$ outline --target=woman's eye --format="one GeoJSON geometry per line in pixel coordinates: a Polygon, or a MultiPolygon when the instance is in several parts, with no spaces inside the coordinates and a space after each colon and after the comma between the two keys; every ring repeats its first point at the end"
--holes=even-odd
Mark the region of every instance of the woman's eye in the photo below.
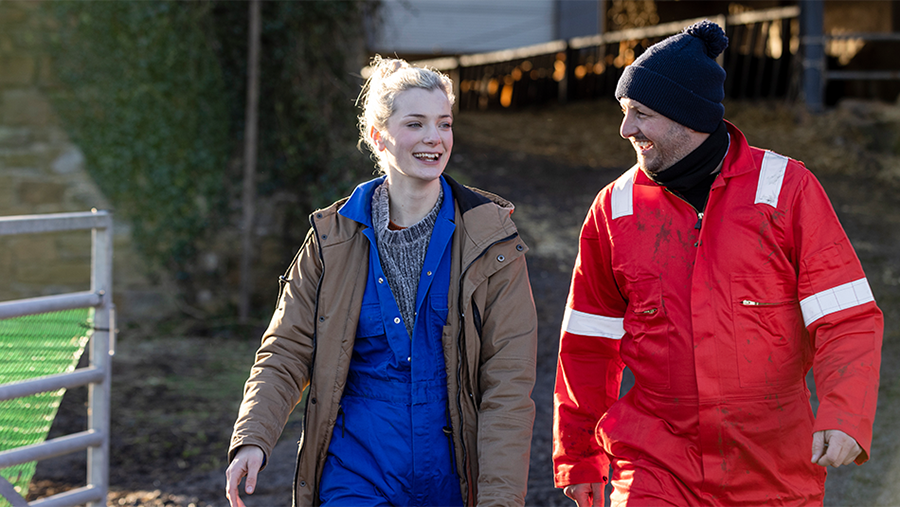
{"type": "Polygon", "coordinates": [[[421,127],[421,123],[417,122],[412,122],[407,125],[410,127],[421,127]]]}

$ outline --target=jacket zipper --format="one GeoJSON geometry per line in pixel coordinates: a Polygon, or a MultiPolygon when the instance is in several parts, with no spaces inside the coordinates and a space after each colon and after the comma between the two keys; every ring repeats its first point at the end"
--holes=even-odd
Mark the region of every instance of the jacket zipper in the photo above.
{"type": "MultiPolygon", "coordinates": [[[[307,394],[307,401],[304,414],[303,426],[303,435],[306,436],[309,420],[310,404],[315,404],[310,398],[317,351],[318,315],[320,296],[322,284],[325,272],[325,264],[321,246],[319,244],[318,255],[322,269],[316,288],[316,294],[314,310],[314,327],[312,339],[312,348],[311,359],[308,371],[309,392],[307,394]]],[[[299,476],[300,466],[303,450],[302,446],[298,451],[296,469],[294,477],[292,494],[293,504],[297,506],[297,491],[299,476]]],[[[319,239],[318,229],[312,215],[309,215],[309,222],[313,231],[317,244],[319,239]]],[[[313,495],[317,496],[317,482],[314,477],[310,485],[313,495]]]]}
{"type": "MultiPolygon", "coordinates": [[[[509,236],[496,241],[490,244],[461,271],[459,282],[459,289],[458,312],[460,320],[460,325],[457,340],[458,357],[457,374],[457,408],[460,415],[460,420],[462,424],[463,411],[461,398],[462,394],[462,365],[465,358],[463,353],[462,346],[463,336],[465,325],[465,316],[463,312],[462,298],[463,292],[463,282],[468,269],[478,260],[485,255],[490,248],[497,244],[511,240],[519,236],[517,232],[509,236]]],[[[468,464],[468,460],[465,435],[463,425],[460,424],[459,433],[462,448],[463,458],[463,464],[465,468],[465,474],[468,489],[466,503],[471,495],[474,487],[468,464]]]]}

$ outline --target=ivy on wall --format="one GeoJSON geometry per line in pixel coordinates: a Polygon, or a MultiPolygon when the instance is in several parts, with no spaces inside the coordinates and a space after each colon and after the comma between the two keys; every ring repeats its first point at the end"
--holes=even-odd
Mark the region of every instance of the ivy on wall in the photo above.
{"type": "Polygon", "coordinates": [[[120,215],[132,225],[134,240],[150,262],[174,273],[179,279],[188,276],[197,239],[215,228],[224,204],[223,180],[229,148],[228,109],[223,93],[225,83],[204,25],[209,22],[209,4],[162,2],[47,2],[60,28],[51,35],[54,68],[61,86],[53,93],[54,104],[71,136],[84,152],[87,168],[120,215]]]}
{"type": "MultiPolygon", "coordinates": [[[[240,188],[246,92],[247,3],[227,1],[163,2],[46,2],[44,6],[54,28],[47,35],[58,85],[51,92],[56,108],[74,142],[84,151],[87,169],[113,205],[117,214],[131,224],[134,241],[152,266],[167,271],[180,281],[184,299],[190,302],[200,286],[213,283],[198,261],[201,250],[218,247],[226,261],[217,273],[215,283],[236,279],[235,247],[223,246],[221,238],[236,238],[240,216],[240,188]]],[[[365,9],[375,8],[376,2],[335,1],[309,2],[276,1],[263,3],[259,144],[257,166],[258,200],[264,202],[275,194],[289,195],[285,205],[276,208],[278,229],[268,231],[278,245],[278,271],[288,262],[308,229],[307,213],[344,195],[373,167],[356,149],[355,100],[362,81],[354,74],[365,63],[362,24],[365,9]]],[[[219,291],[234,294],[234,286],[219,291]]]]}

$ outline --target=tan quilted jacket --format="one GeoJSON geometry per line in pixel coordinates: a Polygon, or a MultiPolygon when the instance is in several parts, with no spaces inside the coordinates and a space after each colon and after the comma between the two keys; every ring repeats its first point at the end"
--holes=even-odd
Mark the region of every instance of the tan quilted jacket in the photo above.
{"type": "MultiPolygon", "coordinates": [[[[511,218],[513,205],[493,194],[465,187],[449,178],[456,207],[448,319],[442,336],[447,373],[449,409],[462,495],[467,506],[524,505],[535,408],[530,396],[535,379],[537,319],[524,256],[526,249],[511,218]]],[[[295,506],[318,505],[318,486],[347,375],[367,273],[369,242],[362,233],[363,226],[336,213],[344,200],[311,215],[312,230],[286,275],[276,311],[264,336],[245,388],[229,451],[229,462],[241,445],[257,445],[269,456],[291,411],[299,401],[304,389],[309,388],[294,487],[295,506]]]]}

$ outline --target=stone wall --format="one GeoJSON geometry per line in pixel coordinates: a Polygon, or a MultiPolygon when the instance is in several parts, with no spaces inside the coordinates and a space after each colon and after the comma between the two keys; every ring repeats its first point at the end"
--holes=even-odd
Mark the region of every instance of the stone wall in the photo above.
{"type": "MultiPolygon", "coordinates": [[[[25,215],[110,209],[110,205],[86,170],[83,153],[68,137],[44,91],[53,85],[53,71],[49,56],[42,50],[40,38],[54,27],[40,15],[40,2],[2,0],[0,4],[0,216],[25,215]]],[[[91,231],[76,232],[0,237],[0,301],[89,289],[90,284],[91,231]]],[[[151,284],[141,269],[142,263],[132,247],[128,224],[115,219],[114,230],[114,298],[121,324],[156,318],[172,310],[172,304],[159,284],[151,284]]]]}

